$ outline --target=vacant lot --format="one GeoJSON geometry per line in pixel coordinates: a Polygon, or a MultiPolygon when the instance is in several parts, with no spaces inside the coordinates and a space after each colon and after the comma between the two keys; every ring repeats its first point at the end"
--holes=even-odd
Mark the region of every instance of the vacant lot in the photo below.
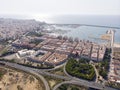
{"type": "Polygon", "coordinates": [[[42,82],[37,80],[34,76],[27,74],[23,72],[16,71],[11,69],[3,68],[0,67],[0,90],[44,90],[44,86],[42,82]]]}

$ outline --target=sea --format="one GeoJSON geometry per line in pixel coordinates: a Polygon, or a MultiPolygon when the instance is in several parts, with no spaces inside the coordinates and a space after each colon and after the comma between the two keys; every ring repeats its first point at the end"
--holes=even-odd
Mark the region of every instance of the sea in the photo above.
{"type": "MultiPolygon", "coordinates": [[[[23,19],[36,19],[38,21],[43,21],[49,24],[63,24],[65,25],[51,25],[56,29],[54,30],[59,30],[57,31],[56,31],[50,34],[55,35],[59,35],[71,37],[76,38],[88,40],[93,40],[95,38],[99,38],[102,34],[105,34],[107,30],[111,30],[109,29],[115,30],[115,43],[120,43],[120,15],[71,15],[67,14],[69,15],[56,15],[45,17],[35,17],[25,16],[13,15],[15,16],[11,15],[11,16],[8,15],[4,16],[8,18],[23,19]],[[98,27],[92,26],[80,25],[76,27],[72,27],[68,25],[65,24],[80,24],[94,25],[105,26],[109,26],[107,27],[98,27]],[[58,31],[65,31],[65,33],[61,33],[58,31]],[[115,27],[117,28],[112,28],[115,27]],[[92,36],[93,38],[91,38],[92,36]]],[[[102,41],[95,39],[99,42],[103,42],[102,41]]],[[[50,30],[53,31],[53,28],[50,30]]]]}
{"type": "Polygon", "coordinates": [[[82,39],[89,40],[97,42],[104,42],[99,39],[101,35],[105,34],[107,30],[115,30],[115,43],[119,43],[120,45],[120,15],[59,15],[57,16],[56,16],[49,18],[44,22],[46,22],[50,24],[65,24],[63,25],[55,25],[53,26],[57,29],[55,30],[64,30],[68,32],[64,33],[61,33],[55,32],[51,34],[55,35],[59,35],[71,37],[76,38],[82,39]],[[69,25],[66,24],[80,24],[80,25],[76,27],[72,27],[69,25]],[[103,27],[87,26],[88,25],[95,25],[102,26],[106,26],[108,27],[103,27]]]}

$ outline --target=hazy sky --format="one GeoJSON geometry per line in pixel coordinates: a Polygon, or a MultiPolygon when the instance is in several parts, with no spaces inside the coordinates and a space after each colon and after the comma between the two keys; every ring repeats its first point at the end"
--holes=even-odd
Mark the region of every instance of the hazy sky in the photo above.
{"type": "Polygon", "coordinates": [[[34,15],[32,16],[37,15],[55,15],[72,14],[95,14],[102,15],[100,14],[105,15],[120,15],[120,0],[0,0],[0,14],[7,15],[5,14],[18,15],[34,15]]]}

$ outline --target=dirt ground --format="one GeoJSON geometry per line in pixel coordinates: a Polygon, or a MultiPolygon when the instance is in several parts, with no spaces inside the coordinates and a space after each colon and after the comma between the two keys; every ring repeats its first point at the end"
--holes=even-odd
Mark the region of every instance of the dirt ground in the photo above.
{"type": "Polygon", "coordinates": [[[37,80],[35,77],[26,73],[17,71],[11,69],[3,68],[0,67],[0,73],[2,73],[0,79],[0,90],[44,90],[44,86],[42,82],[37,80]]]}

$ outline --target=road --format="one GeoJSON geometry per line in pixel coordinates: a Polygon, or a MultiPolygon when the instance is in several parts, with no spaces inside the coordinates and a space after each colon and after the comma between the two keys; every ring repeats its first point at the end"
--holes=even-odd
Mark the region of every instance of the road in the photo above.
{"type": "Polygon", "coordinates": [[[109,90],[115,90],[115,89],[107,87],[101,84],[91,81],[89,81],[81,79],[75,78],[76,77],[62,76],[58,75],[49,73],[50,72],[46,72],[42,70],[29,68],[29,67],[22,66],[15,63],[6,62],[2,61],[0,61],[0,63],[4,63],[8,66],[18,69],[31,73],[39,77],[40,77],[40,78],[43,82],[46,88],[46,90],[50,90],[49,86],[47,82],[41,75],[48,76],[55,78],[66,80],[69,82],[71,82],[71,84],[84,85],[85,86],[94,88],[104,90],[102,89],[109,90]]]}
{"type": "MultiPolygon", "coordinates": [[[[109,65],[112,63],[113,60],[113,52],[114,52],[114,48],[113,47],[114,47],[114,34],[116,33],[112,30],[111,32],[113,33],[111,33],[111,50],[112,52],[111,52],[111,60],[110,60],[110,64],[109,65]]],[[[114,69],[112,69],[112,67],[109,68],[109,74],[108,74],[108,78],[109,78],[109,76],[111,75],[111,71],[113,75],[114,69]],[[110,70],[112,70],[110,71],[110,70]]]]}
{"type": "Polygon", "coordinates": [[[46,90],[50,90],[50,88],[48,84],[48,83],[43,76],[37,73],[32,70],[31,69],[31,68],[26,67],[13,63],[6,62],[2,61],[0,61],[0,63],[5,63],[7,66],[20,70],[30,73],[40,78],[43,82],[45,86],[45,88],[46,90]]]}
{"type": "MultiPolygon", "coordinates": [[[[71,80],[71,81],[64,81],[64,82],[58,84],[53,88],[53,90],[56,90],[57,88],[60,87],[61,85],[63,85],[63,84],[73,84],[73,85],[78,85],[78,86],[85,86],[85,84],[87,84],[86,82],[80,82],[75,80],[71,80]]],[[[93,84],[92,88],[96,88],[96,89],[103,90],[104,89],[104,90],[113,90],[113,89],[110,89],[105,87],[105,88],[100,85],[101,87],[98,88],[98,85],[96,85],[96,83],[93,83],[91,85],[93,84]],[[101,88],[102,87],[102,88],[101,88]]]]}
{"type": "Polygon", "coordinates": [[[64,76],[53,74],[51,74],[51,73],[39,70],[33,70],[36,72],[40,74],[45,76],[49,76],[55,78],[61,79],[64,80],[71,80],[71,78],[64,76]]]}
{"type": "MultiPolygon", "coordinates": [[[[79,78],[77,78],[70,75],[66,72],[65,66],[64,66],[64,72],[67,76],[72,78],[71,81],[68,82],[65,82],[67,84],[83,85],[88,87],[96,88],[97,89],[103,90],[104,89],[104,90],[116,90],[117,89],[110,88],[96,82],[93,82],[93,81],[87,81],[87,80],[84,80],[79,78]]],[[[55,90],[56,87],[58,87],[60,84],[56,85],[53,90],[55,90]]],[[[62,83],[61,84],[64,84],[64,82],[62,83]]],[[[95,66],[93,66],[95,68],[95,66]]],[[[97,71],[96,73],[98,73],[97,71]]],[[[65,64],[66,65],[66,64],[65,64]]]]}
{"type": "MultiPolygon", "coordinates": [[[[75,80],[70,80],[72,81],[65,81],[60,83],[53,87],[53,90],[55,90],[59,87],[64,84],[71,84],[81,86],[86,86],[87,83],[88,85],[88,82],[86,82],[82,81],[82,82],[78,80],[79,81],[75,80]]],[[[89,86],[93,86],[91,87],[99,90],[117,90],[112,88],[111,88],[101,85],[103,84],[93,83],[89,83],[89,85],[89,86]]]]}

